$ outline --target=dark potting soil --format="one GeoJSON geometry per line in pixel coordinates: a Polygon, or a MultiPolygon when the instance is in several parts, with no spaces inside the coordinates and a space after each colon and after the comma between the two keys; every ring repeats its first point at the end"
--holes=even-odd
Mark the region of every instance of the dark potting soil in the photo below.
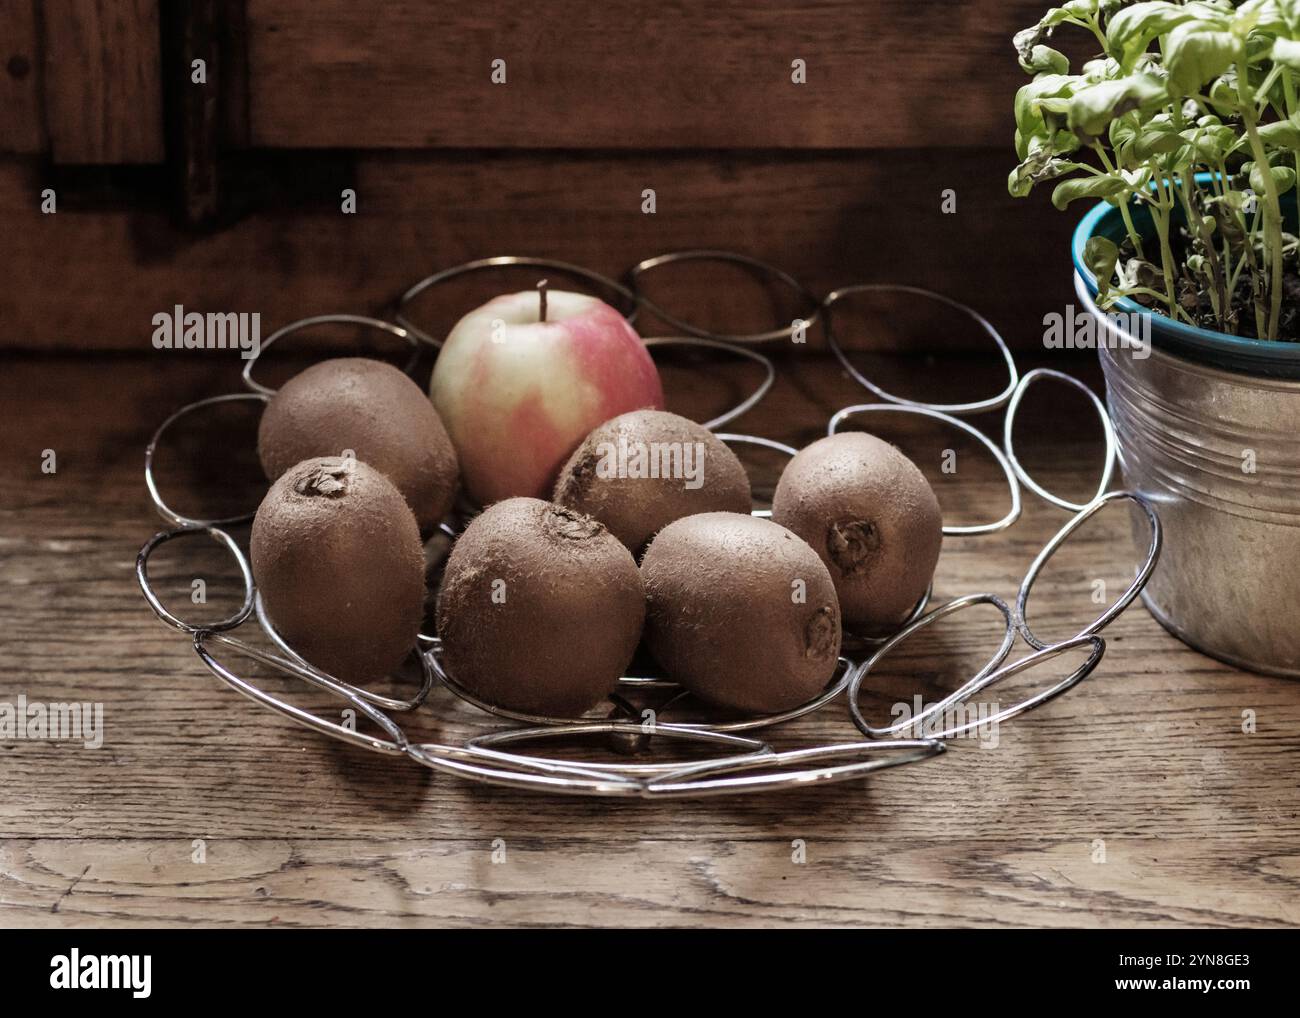
{"type": "MultiPolygon", "coordinates": [[[[1189,248],[1187,234],[1181,228],[1171,240],[1178,272],[1176,283],[1180,305],[1199,327],[1216,332],[1224,332],[1246,338],[1259,339],[1254,302],[1250,289],[1251,278],[1247,270],[1241,273],[1235,290],[1230,296],[1227,328],[1216,316],[1209,296],[1185,269],[1185,259],[1189,248]]],[[[1300,267],[1297,263],[1297,253],[1293,252],[1284,264],[1282,306],[1276,340],[1300,342],[1300,267]]],[[[1168,306],[1158,299],[1144,295],[1136,295],[1132,299],[1151,310],[1168,316],[1168,306]]],[[[1130,240],[1125,239],[1121,246],[1121,261],[1126,263],[1137,255],[1130,240]]]]}

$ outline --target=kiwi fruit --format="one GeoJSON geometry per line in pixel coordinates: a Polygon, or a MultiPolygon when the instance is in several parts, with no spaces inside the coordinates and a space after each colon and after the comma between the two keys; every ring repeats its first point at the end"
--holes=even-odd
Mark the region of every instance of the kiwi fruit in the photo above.
{"type": "Polygon", "coordinates": [[[267,478],[273,481],[295,464],[312,457],[344,455],[345,450],[352,450],[356,457],[387,476],[407,500],[424,535],[430,533],[450,510],[459,483],[456,452],[440,417],[419,386],[394,366],[368,358],[336,358],[317,363],[290,379],[270,400],[259,422],[258,453],[267,478]]]}
{"type": "Polygon", "coordinates": [[[424,612],[425,579],[423,551],[415,516],[397,488],[379,470],[350,457],[312,458],[292,466],[275,481],[257,510],[251,533],[252,572],[270,621],[289,646],[314,666],[344,681],[356,683],[386,676],[401,664],[415,645],[424,612]]]}
{"type": "Polygon", "coordinates": [[[833,578],[846,625],[869,633],[897,627],[910,614],[932,580],[942,541],[942,516],[935,494],[918,467],[894,446],[866,432],[846,432],[815,441],[792,458],[781,475],[773,497],[772,519],[802,537],[819,555],[833,578]]]}
{"type": "Polygon", "coordinates": [[[553,717],[579,717],[614,691],[640,640],[646,604],[640,574],[630,552],[598,521],[564,507],[533,498],[515,497],[493,504],[473,520],[457,540],[448,559],[437,603],[437,631],[441,640],[444,666],[452,678],[480,700],[514,711],[553,717]]]}
{"type": "Polygon", "coordinates": [[[803,540],[777,523],[745,514],[718,512],[685,517],[664,527],[649,544],[640,566],[647,596],[646,640],[651,652],[672,678],[705,701],[744,714],[764,714],[788,710],[810,700],[823,690],[836,670],[841,640],[840,613],[834,586],[825,565],[803,540]]]}
{"type": "Polygon", "coordinates": [[[568,459],[559,476],[553,493],[555,502],[598,519],[635,554],[664,526],[685,516],[716,511],[747,513],[751,507],[750,482],[742,465],[732,450],[703,426],[682,416],[663,411],[639,410],[617,416],[594,429],[568,459]]]}

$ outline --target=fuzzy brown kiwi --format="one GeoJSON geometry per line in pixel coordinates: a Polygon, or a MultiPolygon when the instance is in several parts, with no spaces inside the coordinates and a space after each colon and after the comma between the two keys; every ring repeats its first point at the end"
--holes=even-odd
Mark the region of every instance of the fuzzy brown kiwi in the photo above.
{"type": "Polygon", "coordinates": [[[664,526],[685,516],[714,511],[748,512],[751,505],[750,482],[737,456],[710,431],[690,419],[664,411],[639,410],[617,416],[594,429],[566,462],[555,485],[554,501],[598,519],[635,554],[664,526]],[[642,473],[635,466],[637,455],[647,467],[653,462],[664,464],[658,450],[668,450],[668,473],[660,469],[658,477],[618,475],[642,473]],[[627,449],[626,472],[609,468],[617,466],[620,449],[627,449]],[[687,465],[699,473],[690,478],[682,476],[687,465]]]}
{"type": "Polygon", "coordinates": [[[749,715],[785,711],[809,700],[822,691],[835,672],[841,640],[840,613],[833,584],[825,565],[804,541],[782,526],[750,515],[721,512],[689,516],[666,526],[651,542],[640,565],[647,595],[646,637],[649,648],[669,676],[706,701],[749,715]]]}
{"type": "Polygon", "coordinates": [[[942,542],[942,515],[934,492],[917,466],[894,446],[866,432],[846,432],[818,440],[799,452],[786,466],[774,493],[772,518],[806,539],[826,564],[835,583],[846,625],[875,632],[897,626],[907,617],[932,581],[942,542]]]}
{"type": "Polygon", "coordinates": [[[646,606],[641,578],[630,552],[596,520],[555,504],[519,496],[496,503],[473,520],[457,540],[449,557],[437,603],[437,625],[446,669],[453,679],[480,699],[511,710],[554,717],[579,717],[612,692],[630,661],[640,638],[646,606]]]}
{"type": "Polygon", "coordinates": [[[364,462],[336,457],[313,458],[292,466],[273,484],[256,513],[251,532],[252,572],[271,623],[288,644],[311,664],[353,684],[381,677],[397,669],[415,645],[423,615],[425,588],[423,551],[416,519],[400,493],[385,476],[364,462]]]}
{"type": "Polygon", "coordinates": [[[314,364],[289,380],[271,399],[261,418],[258,435],[258,453],[268,479],[274,480],[293,465],[311,457],[340,456],[350,448],[358,458],[387,476],[403,495],[414,512],[422,533],[429,534],[450,510],[458,484],[458,465],[455,450],[441,419],[422,389],[398,369],[381,361],[364,358],[337,358],[314,364]]]}

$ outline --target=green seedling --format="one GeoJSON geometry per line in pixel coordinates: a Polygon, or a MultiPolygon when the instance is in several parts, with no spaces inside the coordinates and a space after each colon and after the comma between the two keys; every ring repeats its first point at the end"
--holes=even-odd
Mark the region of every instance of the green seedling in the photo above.
{"type": "Polygon", "coordinates": [[[1021,66],[1033,79],[1019,90],[1015,103],[1017,165],[1007,182],[1011,194],[1024,197],[1040,184],[1052,183],[1052,203],[1062,210],[1079,199],[1104,200],[1120,210],[1126,233],[1119,243],[1098,236],[1089,240],[1084,257],[1099,284],[1099,303],[1106,309],[1125,296],[1188,324],[1253,338],[1300,340],[1298,241],[1285,218],[1282,197],[1295,188],[1300,169],[1300,0],[1204,0],[1140,2],[1125,0],[1071,0],[1013,38],[1021,66]],[[1063,25],[1089,34],[1100,50],[1073,74],[1067,57],[1048,43],[1063,25]]]}

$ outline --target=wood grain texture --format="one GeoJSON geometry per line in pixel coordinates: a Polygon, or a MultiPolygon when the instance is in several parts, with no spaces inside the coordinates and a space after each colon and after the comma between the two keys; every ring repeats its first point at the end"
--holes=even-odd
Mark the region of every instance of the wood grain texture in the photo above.
{"type": "MultiPolygon", "coordinates": [[[[1107,630],[1108,653],[1096,673],[1066,697],[1002,728],[996,748],[963,740],[942,758],[851,784],[737,799],[663,803],[583,801],[477,786],[336,744],[254,707],[207,676],[183,637],[155,621],[134,584],[136,549],[158,526],[141,483],[142,450],[156,423],[185,401],[236,389],[237,359],[219,354],[158,355],[139,357],[4,357],[0,375],[5,432],[0,459],[8,483],[0,503],[0,699],[103,702],[106,740],[97,751],[57,742],[0,741],[0,923],[7,925],[675,925],[1294,926],[1300,918],[1300,795],[1292,773],[1300,728],[1300,684],[1243,673],[1188,651],[1135,606],[1107,630]],[[58,451],[57,473],[40,473],[42,450],[58,451]],[[1243,734],[1242,711],[1255,711],[1259,730],[1243,734]],[[194,838],[206,842],[206,863],[191,862],[194,838]],[[794,840],[805,841],[806,864],[791,860],[794,840]],[[492,863],[494,840],[505,844],[505,862],[492,863]]],[[[1098,609],[1087,599],[1093,578],[1119,583],[1132,562],[1123,515],[1103,515],[1077,533],[1030,602],[1036,630],[1066,633],[1098,609]]],[[[1002,536],[946,541],[935,586],[938,600],[981,589],[1010,597],[1024,568],[1064,515],[1031,500],[1024,519],[1002,536]]],[[[787,355],[772,395],[733,427],[799,444],[819,434],[829,414],[863,394],[820,354],[787,355]]],[[[1094,429],[1060,391],[1025,403],[1023,456],[1042,481],[1067,493],[1089,487],[1094,429]]],[[[871,695],[948,686],[996,642],[987,616],[959,614],[910,646],[874,681],[871,695]]],[[[940,475],[935,454],[954,439],[922,429],[891,434],[931,477],[950,521],[988,518],[1005,499],[993,466],[959,444],[956,476],[940,475]]],[[[698,414],[723,405],[750,382],[745,369],[662,359],[671,407],[698,414]]],[[[440,691],[418,727],[440,738],[482,730],[494,723],[440,691]]],[[[779,746],[856,737],[841,704],[776,732],[779,746]]],[[[997,380],[979,363],[939,359],[910,366],[979,392],[997,380]]],[[[205,492],[235,484],[221,464],[198,456],[187,473],[205,492]]],[[[227,451],[251,436],[223,420],[199,436],[227,451]]],[[[771,482],[779,460],[746,459],[759,488],[771,482]]],[[[1087,359],[1052,363],[1097,379],[1087,359]]]]}
{"type": "Polygon", "coordinates": [[[161,44],[160,69],[164,81],[174,83],[164,94],[165,146],[169,154],[169,166],[179,198],[177,203],[186,224],[192,227],[206,226],[217,219],[221,203],[219,160],[224,126],[230,122],[229,100],[238,100],[242,76],[231,66],[223,39],[222,21],[237,22],[242,6],[215,0],[191,0],[163,8],[159,10],[161,44]],[[207,82],[202,85],[188,84],[194,64],[202,63],[207,82]]]}
{"type": "MultiPolygon", "coordinates": [[[[899,282],[929,287],[974,305],[1022,348],[1040,347],[1043,315],[1073,302],[1068,245],[1075,217],[1056,212],[1044,198],[1012,199],[1003,184],[1014,154],[998,150],[947,150],[942,159],[921,151],[758,154],[696,153],[591,154],[482,152],[286,159],[270,167],[244,200],[249,215],[214,233],[200,236],[178,229],[153,189],[128,194],[112,206],[77,204],[75,192],[60,192],[60,213],[41,215],[38,194],[49,178],[31,163],[0,163],[0,210],[13,227],[0,261],[10,285],[0,290],[0,346],[144,350],[154,314],[178,301],[193,309],[260,312],[267,330],[305,315],[337,311],[376,312],[423,275],[471,259],[500,254],[550,255],[615,277],[644,257],[687,248],[725,248],[760,257],[792,273],[820,294],[852,282],[899,282]],[[357,215],[342,214],[340,192],[348,186],[357,192],[357,215]],[[642,214],[642,190],[656,189],[657,213],[642,214]],[[955,191],[956,213],[941,210],[947,187],[955,191]]],[[[646,290],[680,317],[726,331],[762,331],[775,323],[762,290],[742,277],[696,266],[646,275],[646,290]]],[[[450,328],[442,295],[429,294],[412,310],[428,329],[450,328]]],[[[536,279],[497,278],[492,286],[532,286],[536,279]]]]}
{"type": "Polygon", "coordinates": [[[159,163],[164,157],[161,62],[157,0],[47,0],[42,4],[45,108],[52,157],[64,163],[159,163]]]}
{"type": "Polygon", "coordinates": [[[1024,81],[1010,43],[1013,33],[1037,20],[1045,6],[1038,0],[952,4],[891,0],[832,0],[810,5],[732,0],[697,5],[618,0],[597,5],[569,0],[528,7],[511,0],[482,0],[473,4],[406,2],[385,4],[381,14],[344,0],[289,3],[252,0],[248,5],[252,138],[254,145],[273,147],[857,148],[988,145],[1004,142],[1013,92],[1024,81]],[[806,84],[792,83],[792,60],[806,62],[806,84]],[[505,60],[506,83],[492,83],[493,60],[505,60]]]}
{"type": "Polygon", "coordinates": [[[45,148],[45,140],[41,95],[41,67],[37,13],[37,0],[13,0],[0,7],[0,78],[0,153],[37,153],[45,148]]]}

